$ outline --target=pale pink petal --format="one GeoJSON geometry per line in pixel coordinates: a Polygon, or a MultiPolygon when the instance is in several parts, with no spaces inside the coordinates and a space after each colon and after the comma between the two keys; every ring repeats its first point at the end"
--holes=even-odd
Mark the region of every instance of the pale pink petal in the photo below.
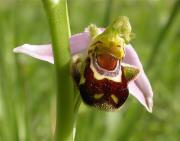
{"type": "Polygon", "coordinates": [[[18,47],[12,50],[17,53],[23,53],[25,54],[41,60],[46,61],[53,64],[54,62],[52,50],[52,48],[50,44],[46,45],[33,45],[25,44],[23,45],[18,47]]]}
{"type": "Polygon", "coordinates": [[[88,32],[84,32],[82,33],[76,34],[72,36],[71,35],[70,42],[70,46],[71,52],[73,55],[79,53],[83,52],[88,46],[90,42],[90,37],[88,32]]]}
{"type": "Polygon", "coordinates": [[[128,84],[129,90],[132,95],[137,98],[142,105],[144,105],[149,112],[152,112],[153,102],[153,92],[149,81],[145,73],[144,72],[142,65],[136,52],[131,45],[127,45],[125,48],[125,54],[124,63],[125,63],[136,66],[137,67],[140,69],[140,73],[136,79],[128,84]]]}
{"type": "MultiPolygon", "coordinates": [[[[41,60],[46,61],[47,61],[53,64],[54,62],[52,50],[52,46],[50,44],[46,45],[33,45],[25,44],[23,45],[18,47],[13,50],[14,52],[19,53],[23,53],[25,54],[41,60]]],[[[89,33],[88,32],[84,32],[82,33],[76,34],[71,37],[70,40],[70,46],[71,54],[73,55],[79,53],[80,53],[85,50],[88,46],[90,41],[89,33]]]]}

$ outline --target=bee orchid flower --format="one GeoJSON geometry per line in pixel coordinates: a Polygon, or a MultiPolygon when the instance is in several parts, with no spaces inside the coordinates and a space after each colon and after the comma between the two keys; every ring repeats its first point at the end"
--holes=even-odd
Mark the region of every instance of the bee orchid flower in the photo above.
{"type": "MultiPolygon", "coordinates": [[[[131,27],[129,21],[127,17],[120,17],[105,29],[103,28],[98,28],[94,25],[90,25],[88,29],[81,33],[73,35],[69,40],[70,47],[70,51],[73,56],[77,56],[82,60],[79,70],[79,77],[76,82],[79,88],[83,101],[87,104],[98,108],[102,110],[109,111],[119,108],[126,100],[129,93],[135,97],[149,112],[152,112],[153,102],[153,92],[149,81],[143,69],[143,67],[137,54],[131,44],[129,44],[131,33],[131,27]]],[[[51,44],[43,45],[35,45],[25,44],[12,50],[17,53],[22,53],[33,57],[53,64],[54,62],[52,48],[51,44]]]]}

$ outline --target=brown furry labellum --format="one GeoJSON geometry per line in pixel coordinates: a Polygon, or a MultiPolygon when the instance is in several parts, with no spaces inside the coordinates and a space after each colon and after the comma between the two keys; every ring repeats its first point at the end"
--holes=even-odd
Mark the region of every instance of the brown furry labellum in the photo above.
{"type": "Polygon", "coordinates": [[[129,93],[127,87],[127,80],[125,79],[124,72],[124,67],[120,65],[120,60],[117,59],[111,55],[109,54],[104,53],[100,54],[94,54],[86,59],[85,66],[85,68],[83,72],[84,82],[77,83],[79,84],[80,93],[84,102],[89,105],[97,108],[104,111],[112,111],[119,108],[126,100],[128,96],[129,93]],[[113,80],[114,76],[115,78],[120,81],[117,81],[113,80]],[[97,75],[102,78],[100,79],[95,75],[97,75]]]}

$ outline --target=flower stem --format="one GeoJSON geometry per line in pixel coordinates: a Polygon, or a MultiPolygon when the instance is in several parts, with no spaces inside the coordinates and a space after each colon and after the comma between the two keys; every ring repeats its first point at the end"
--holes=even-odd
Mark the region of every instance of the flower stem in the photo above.
{"type": "Polygon", "coordinates": [[[74,95],[73,81],[70,74],[71,57],[69,47],[69,43],[70,31],[68,15],[67,8],[67,1],[65,0],[42,0],[44,4],[45,9],[47,13],[49,25],[50,25],[51,36],[52,40],[53,50],[55,65],[57,81],[57,107],[56,124],[56,128],[55,137],[56,141],[72,141],[73,139],[72,134],[73,136],[73,127],[74,115],[73,113],[74,109],[74,105],[73,101],[74,95]]]}
{"type": "MultiPolygon", "coordinates": [[[[17,101],[19,101],[15,103],[16,107],[16,113],[17,123],[19,135],[19,140],[28,141],[30,141],[30,133],[28,121],[28,113],[27,102],[27,98],[25,92],[25,77],[24,73],[22,69],[22,65],[17,55],[14,55],[13,58],[15,64],[14,68],[16,85],[15,88],[18,94],[17,101]]],[[[18,16],[22,11],[20,10],[20,6],[22,6],[22,2],[19,1],[21,0],[16,0],[14,3],[12,11],[13,15],[13,21],[14,37],[13,39],[14,43],[13,47],[19,45],[20,38],[19,27],[19,22],[22,20],[20,16],[18,16]]]]}

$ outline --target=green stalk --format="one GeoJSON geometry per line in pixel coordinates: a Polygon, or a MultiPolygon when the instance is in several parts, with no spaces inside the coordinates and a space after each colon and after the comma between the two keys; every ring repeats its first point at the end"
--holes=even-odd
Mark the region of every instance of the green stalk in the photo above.
{"type": "MultiPolygon", "coordinates": [[[[15,65],[14,67],[16,86],[15,84],[15,89],[17,93],[18,96],[16,98],[16,113],[18,129],[19,136],[19,140],[28,141],[30,140],[30,132],[28,124],[28,115],[27,102],[25,92],[25,81],[22,69],[22,66],[20,61],[17,55],[14,55],[13,57],[15,65]]],[[[13,47],[15,47],[19,45],[20,36],[19,32],[20,28],[19,27],[19,23],[22,19],[18,15],[22,12],[20,9],[21,4],[20,0],[16,0],[13,7],[12,14],[13,19],[14,37],[14,43],[13,47]]]]}
{"type": "Polygon", "coordinates": [[[42,0],[44,4],[45,9],[47,13],[51,34],[53,49],[56,73],[57,81],[57,109],[56,122],[56,126],[55,137],[56,141],[72,141],[73,139],[73,128],[74,114],[73,115],[74,108],[74,100],[73,102],[74,94],[73,82],[72,78],[70,74],[71,56],[69,48],[69,43],[70,31],[68,15],[67,8],[67,1],[65,0],[42,0]]]}
{"type": "MultiPolygon", "coordinates": [[[[3,11],[4,18],[2,15],[1,20],[1,32],[3,33],[0,37],[1,41],[0,54],[1,58],[0,56],[0,83],[2,90],[2,97],[4,110],[3,115],[3,120],[4,128],[2,124],[2,129],[4,133],[4,137],[7,141],[10,140],[18,141],[19,140],[17,126],[17,121],[15,113],[16,111],[16,107],[14,99],[13,86],[13,79],[11,75],[9,74],[9,70],[13,68],[14,67],[9,66],[7,62],[7,52],[9,52],[9,47],[12,46],[11,41],[12,38],[8,36],[8,30],[6,29],[10,29],[10,31],[12,26],[11,15],[11,11],[5,11],[4,13],[3,11]],[[6,41],[7,37],[9,37],[8,40],[7,39],[6,41]],[[6,15],[6,19],[5,17],[6,15]]],[[[8,56],[8,60],[10,60],[12,59],[10,55],[8,56]]]]}

